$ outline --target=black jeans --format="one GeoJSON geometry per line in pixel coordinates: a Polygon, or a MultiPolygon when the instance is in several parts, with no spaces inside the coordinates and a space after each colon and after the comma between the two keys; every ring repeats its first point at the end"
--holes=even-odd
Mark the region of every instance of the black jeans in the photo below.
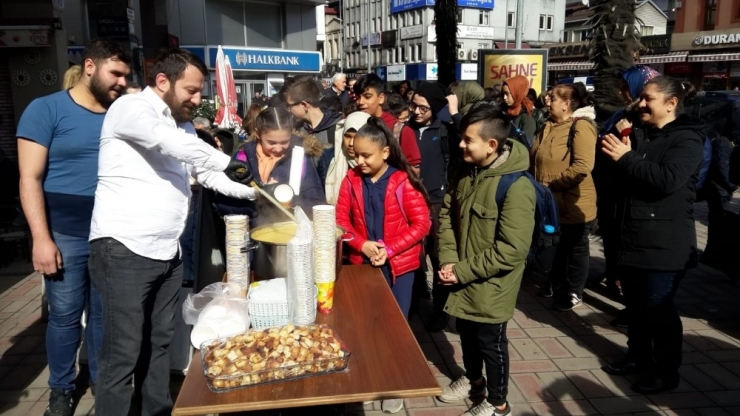
{"type": "Polygon", "coordinates": [[[561,234],[552,269],[550,273],[550,283],[555,287],[559,287],[559,294],[566,294],[574,292],[581,296],[588,278],[590,253],[589,248],[589,235],[594,221],[578,224],[567,224],[561,225],[561,234]]]}
{"type": "Polygon", "coordinates": [[[135,381],[141,414],[147,416],[162,416],[171,414],[172,402],[169,392],[170,361],[168,349],[174,330],[175,307],[182,282],[182,263],[177,255],[173,260],[163,261],[150,259],[135,254],[119,242],[110,237],[91,241],[89,267],[91,278],[99,291],[103,308],[103,342],[98,364],[99,370],[98,384],[95,400],[95,414],[110,416],[124,416],[128,414],[133,393],[132,376],[135,381]]]}
{"type": "Polygon", "coordinates": [[[487,376],[487,387],[488,395],[487,399],[493,406],[500,406],[506,403],[508,391],[509,365],[508,342],[506,335],[507,323],[495,324],[487,324],[456,318],[457,327],[460,337],[464,366],[466,371],[465,375],[469,380],[474,381],[481,379],[484,363],[487,376]]]}
{"type": "Polygon", "coordinates": [[[641,365],[652,366],[655,362],[659,376],[676,377],[682,361],[682,323],[674,304],[674,297],[679,284],[685,275],[685,271],[671,271],[665,272],[624,267],[619,272],[628,313],[629,324],[628,331],[628,357],[641,365]]]}
{"type": "Polygon", "coordinates": [[[440,268],[438,242],[439,218],[442,203],[430,204],[431,227],[428,235],[424,241],[424,255],[421,261],[422,263],[420,269],[415,272],[415,290],[427,290],[426,277],[426,255],[428,255],[431,261],[432,267],[433,282],[432,289],[433,309],[436,314],[442,314],[449,294],[449,288],[440,284],[438,272],[440,268]]]}

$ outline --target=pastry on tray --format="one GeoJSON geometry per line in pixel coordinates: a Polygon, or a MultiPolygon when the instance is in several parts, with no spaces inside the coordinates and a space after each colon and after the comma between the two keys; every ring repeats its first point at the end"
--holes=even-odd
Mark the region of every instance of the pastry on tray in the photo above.
{"type": "Polygon", "coordinates": [[[247,386],[331,372],[341,371],[347,368],[350,353],[335,334],[333,329],[325,325],[315,325],[303,326],[288,325],[251,332],[229,338],[207,341],[201,347],[204,373],[212,390],[221,391],[247,386]]]}

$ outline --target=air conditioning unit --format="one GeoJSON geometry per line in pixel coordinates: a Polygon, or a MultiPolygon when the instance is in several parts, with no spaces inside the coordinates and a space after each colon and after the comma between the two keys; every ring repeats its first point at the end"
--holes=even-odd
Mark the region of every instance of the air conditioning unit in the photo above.
{"type": "Polygon", "coordinates": [[[464,49],[459,49],[457,52],[457,56],[458,60],[463,60],[467,59],[468,53],[468,51],[464,49]]]}
{"type": "Polygon", "coordinates": [[[476,50],[471,50],[470,53],[470,60],[475,61],[479,60],[478,59],[478,51],[476,50]]]}

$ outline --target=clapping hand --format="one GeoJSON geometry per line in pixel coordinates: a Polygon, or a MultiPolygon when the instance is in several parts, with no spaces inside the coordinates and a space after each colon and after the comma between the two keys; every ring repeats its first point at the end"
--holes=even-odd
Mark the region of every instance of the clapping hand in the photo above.
{"type": "Polygon", "coordinates": [[[613,134],[609,134],[603,138],[602,143],[602,151],[611,158],[615,162],[619,160],[622,156],[632,150],[631,147],[631,143],[629,137],[624,137],[620,140],[613,134]]]}

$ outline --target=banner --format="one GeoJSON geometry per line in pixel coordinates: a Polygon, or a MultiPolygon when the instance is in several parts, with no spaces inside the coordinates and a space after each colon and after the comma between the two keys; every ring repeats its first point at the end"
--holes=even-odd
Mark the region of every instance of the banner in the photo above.
{"type": "Polygon", "coordinates": [[[499,90],[507,78],[522,75],[529,79],[531,88],[535,89],[538,95],[546,89],[547,77],[547,49],[509,50],[482,50],[478,51],[479,60],[478,64],[479,68],[478,73],[480,83],[484,88],[489,87],[499,90]]]}

